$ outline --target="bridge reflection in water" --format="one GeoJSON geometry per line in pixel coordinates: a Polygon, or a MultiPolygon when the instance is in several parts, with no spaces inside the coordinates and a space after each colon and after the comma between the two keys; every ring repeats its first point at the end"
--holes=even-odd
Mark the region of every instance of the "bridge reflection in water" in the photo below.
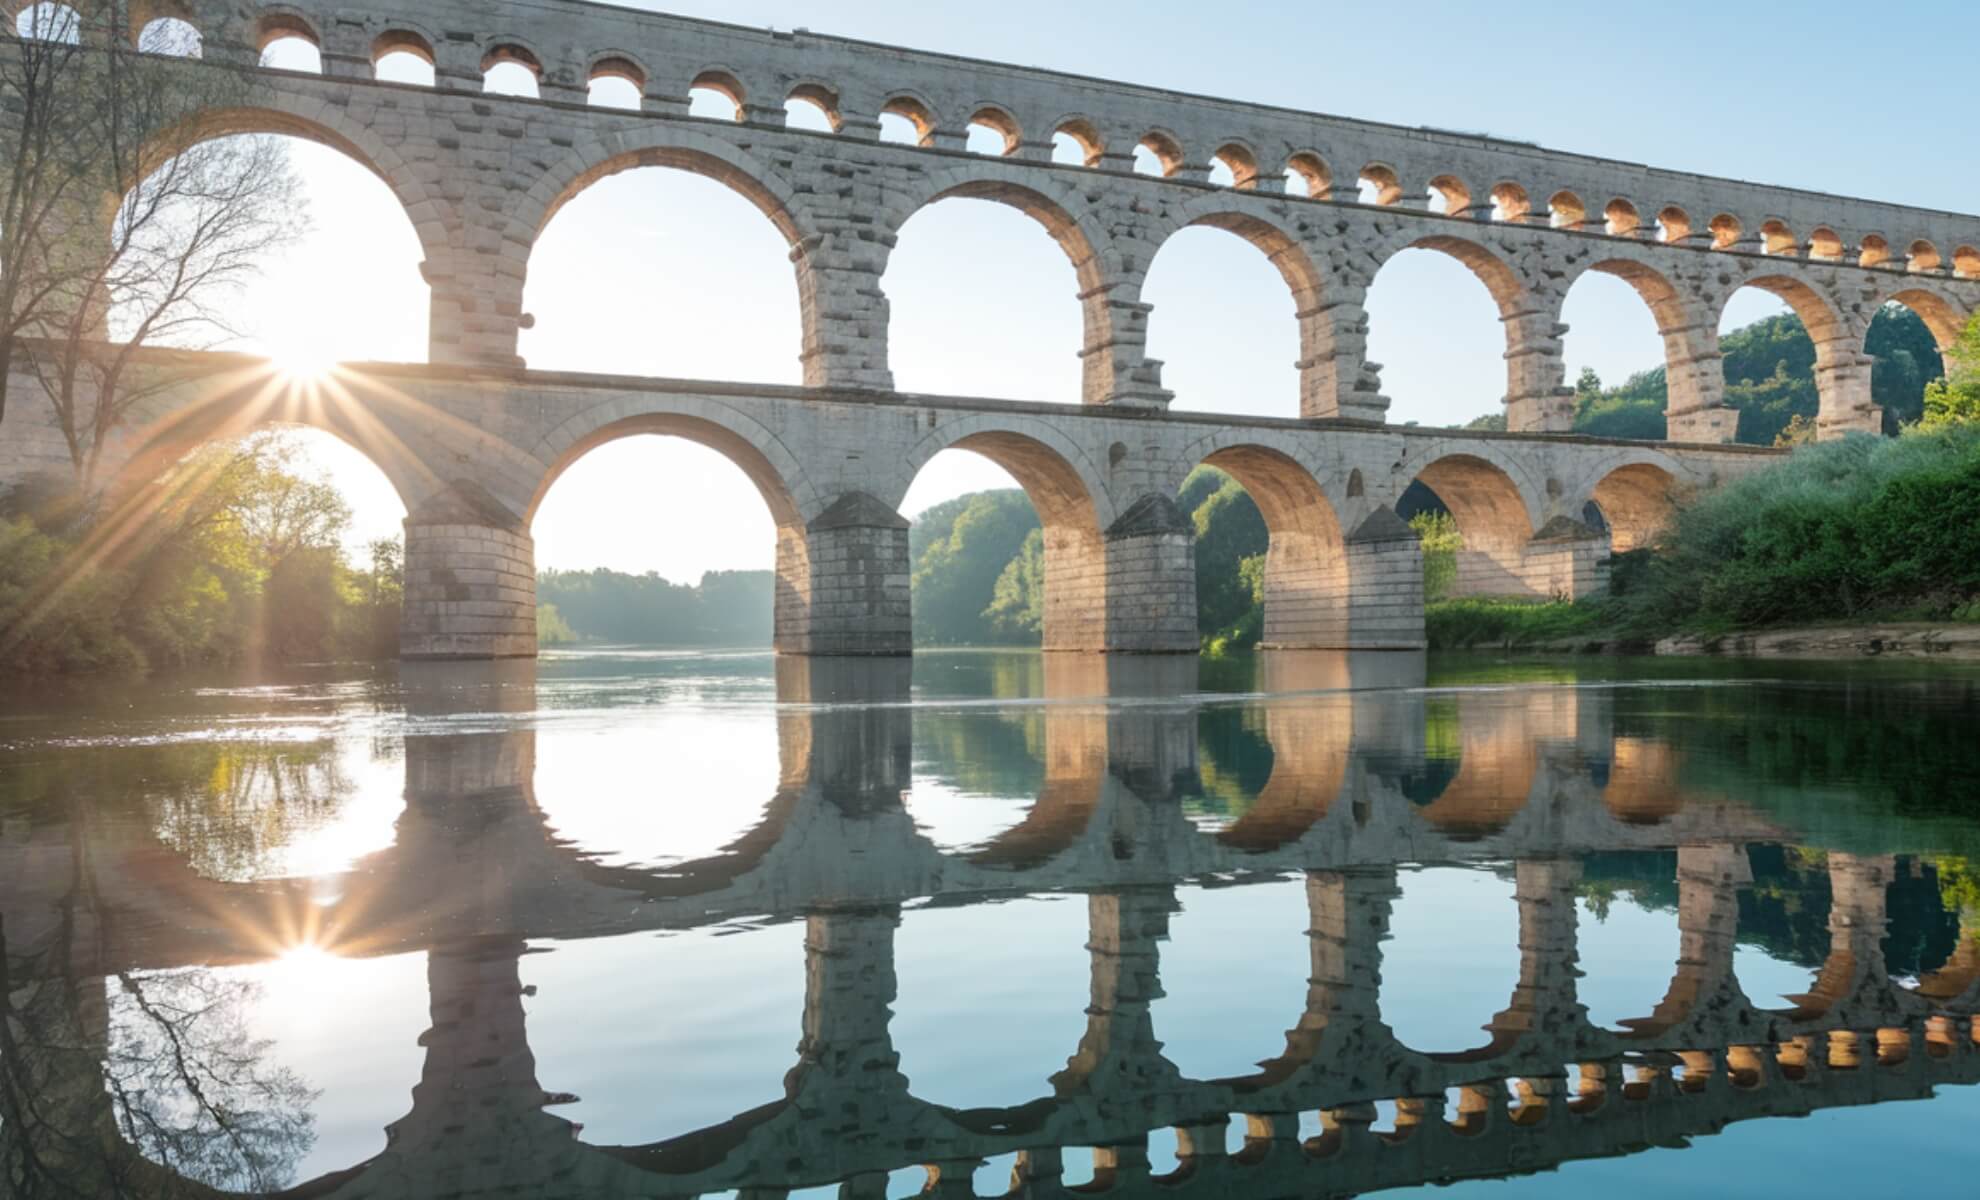
{"type": "MultiPolygon", "coordinates": [[[[324,1197],[777,1195],[826,1185],[849,1197],[899,1194],[902,1170],[924,1169],[928,1195],[1331,1195],[1522,1172],[1714,1134],[1732,1122],[1931,1095],[1938,1085],[1980,1083],[1980,944],[1962,928],[1943,960],[1901,982],[1887,958],[1890,898],[1915,869],[1903,846],[1827,850],[1827,954],[1807,992],[1768,1008],[1741,987],[1734,951],[1757,850],[1804,840],[1790,815],[1699,784],[1684,747],[1618,716],[1610,688],[1426,689],[1420,657],[1280,654],[1260,663],[1261,692],[1241,703],[1199,694],[1196,661],[1046,657],[1032,700],[996,710],[1024,727],[1043,778],[1021,821],[976,843],[944,846],[914,819],[915,745],[940,726],[964,768],[986,727],[957,706],[915,701],[907,662],[787,659],[775,667],[780,778],[757,824],[711,857],[659,867],[612,865],[559,839],[537,802],[536,663],[405,670],[405,802],[392,844],[333,877],[216,881],[159,843],[151,823],[106,820],[81,803],[33,808],[0,842],[7,1004],[0,1142],[19,1194],[197,1195],[278,1189],[282,1132],[252,1113],[216,1112],[212,1137],[265,1136],[269,1152],[205,1164],[140,1119],[119,1017],[139,979],[172,980],[181,967],[262,963],[303,942],[353,958],[424,951],[429,1014],[410,1110],[391,1125],[382,1154],[284,1193],[324,1197]],[[565,1116],[534,1055],[522,960],[538,943],[765,921],[803,923],[803,1031],[778,1101],[647,1145],[595,1145],[565,1116]],[[1085,897],[1090,980],[1083,1036],[1028,1103],[966,1110],[930,1102],[905,1070],[891,1031],[902,908],[1057,893],[1085,897]],[[1179,887],[1304,882],[1306,947],[1257,937],[1249,955],[1306,955],[1308,990],[1276,1055],[1230,1078],[1190,1078],[1166,1056],[1154,1010],[1179,887]],[[1489,862],[1512,879],[1518,982],[1473,1047],[1434,1050],[1404,1044],[1385,1019],[1381,968],[1401,866],[1489,862]],[[1678,951],[1663,998],[1616,1029],[1596,1025],[1579,995],[1579,908],[1594,864],[1631,851],[1673,862],[1678,951]],[[1252,786],[1207,761],[1201,730],[1239,707],[1243,734],[1269,746],[1270,774],[1252,786]]],[[[164,1021],[148,1046],[168,1058],[187,1049],[164,1021]]]]}

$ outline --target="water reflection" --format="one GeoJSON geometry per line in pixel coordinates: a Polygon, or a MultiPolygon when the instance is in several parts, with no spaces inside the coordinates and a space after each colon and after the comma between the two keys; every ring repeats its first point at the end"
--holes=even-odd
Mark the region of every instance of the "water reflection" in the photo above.
{"type": "Polygon", "coordinates": [[[1959,677],[1645,679],[1622,665],[1489,671],[1409,657],[1299,654],[1239,666],[1065,656],[962,655],[907,662],[592,656],[243,691],[160,689],[113,717],[84,701],[11,719],[0,755],[0,1157],[9,1195],[465,1195],[622,1196],[1060,1192],[1068,1188],[1265,1195],[1347,1193],[1518,1173],[1711,1135],[1737,1122],[1915,1097],[1980,1079],[1980,896],[1967,867],[1980,827],[1963,813],[1980,761],[1964,734],[1974,683],[1959,677]]]}

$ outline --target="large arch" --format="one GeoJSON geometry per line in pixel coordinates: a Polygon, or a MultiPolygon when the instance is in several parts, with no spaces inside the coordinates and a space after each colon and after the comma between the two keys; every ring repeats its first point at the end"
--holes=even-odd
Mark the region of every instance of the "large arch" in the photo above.
{"type": "Polygon", "coordinates": [[[766,505],[776,532],[774,635],[779,649],[800,650],[809,642],[814,585],[808,520],[817,517],[820,506],[799,460],[771,431],[743,413],[716,402],[643,395],[624,399],[573,415],[530,448],[533,461],[541,465],[526,500],[517,510],[521,529],[529,529],[552,486],[572,466],[592,450],[622,438],[641,435],[679,437],[715,451],[744,472],[766,505]]]}
{"type": "Polygon", "coordinates": [[[879,287],[886,298],[888,366],[898,388],[907,392],[983,396],[1050,403],[1080,402],[1084,395],[1082,294],[1089,290],[1076,265],[1083,254],[1076,233],[1053,232],[1057,220],[1046,207],[1016,203],[964,186],[919,207],[896,229],[879,287]]]}
{"type": "MultiPolygon", "coordinates": [[[[598,181],[630,170],[653,167],[682,171],[720,183],[747,200],[767,218],[787,244],[795,272],[801,325],[800,355],[806,385],[819,385],[830,380],[830,339],[823,328],[831,306],[822,303],[820,271],[828,257],[803,216],[799,189],[769,164],[722,138],[673,123],[632,134],[620,133],[579,144],[543,170],[529,189],[517,195],[509,214],[509,241],[530,251],[562,208],[598,181]]],[[[527,270],[499,281],[512,292],[493,299],[522,312],[527,270]]]]}
{"type": "Polygon", "coordinates": [[[1714,332],[1702,315],[1693,312],[1667,274],[1634,258],[1610,257],[1591,262],[1567,284],[1562,307],[1571,300],[1580,281],[1593,273],[1619,280],[1635,292],[1649,312],[1662,343],[1667,399],[1665,411],[1666,436],[1677,441],[1723,441],[1732,438],[1731,424],[1724,409],[1724,382],[1714,332]]]}
{"type": "Polygon", "coordinates": [[[1535,534],[1535,520],[1525,492],[1503,464],[1494,462],[1475,451],[1452,451],[1436,457],[1417,470],[1413,481],[1432,491],[1451,516],[1464,543],[1458,551],[1453,594],[1467,596],[1532,596],[1526,565],[1526,551],[1535,534]]]}
{"type": "Polygon", "coordinates": [[[1853,431],[1876,433],[1882,429],[1881,413],[1876,410],[1871,395],[1871,362],[1861,348],[1868,330],[1856,330],[1837,308],[1808,282],[1793,276],[1766,274],[1740,281],[1721,302],[1716,323],[1723,323],[1725,307],[1739,291],[1749,287],[1773,296],[1786,305],[1800,321],[1814,346],[1814,372],[1820,400],[1818,427],[1825,438],[1853,431]]]}
{"type": "MultiPolygon", "coordinates": [[[[1501,407],[1483,412],[1455,410],[1436,414],[1410,414],[1426,423],[1445,424],[1477,417],[1503,417],[1514,431],[1551,431],[1565,427],[1560,399],[1562,369],[1558,341],[1554,336],[1554,306],[1535,298],[1516,270],[1499,254],[1469,237],[1436,235],[1403,242],[1385,255],[1369,282],[1369,308],[1376,311],[1387,306],[1379,290],[1394,263],[1415,251],[1432,251],[1460,263],[1484,288],[1503,328],[1501,354],[1505,372],[1501,407]]],[[[1409,363],[1432,360],[1420,313],[1412,323],[1371,311],[1369,358],[1409,363]],[[1426,339],[1423,345],[1403,345],[1396,341],[1409,331],[1426,339]]],[[[1454,332],[1440,324],[1435,338],[1448,347],[1454,332]]],[[[1475,384],[1482,398],[1489,398],[1491,384],[1481,379],[1475,384]]]]}
{"type": "Polygon", "coordinates": [[[1646,548],[1665,530],[1675,512],[1677,481],[1674,475],[1663,467],[1649,462],[1636,462],[1620,466],[1604,475],[1593,488],[1590,499],[1598,508],[1609,533],[1611,549],[1619,553],[1646,548]]]}
{"type": "Polygon", "coordinates": [[[1349,571],[1344,535],[1334,502],[1312,471],[1287,448],[1268,446],[1234,432],[1211,436],[1188,450],[1185,459],[1224,471],[1241,485],[1257,506],[1270,534],[1263,583],[1264,626],[1260,644],[1277,648],[1338,648],[1350,645],[1349,571]]]}
{"type": "Polygon", "coordinates": [[[954,448],[981,454],[1016,480],[1032,503],[1042,528],[1044,606],[1042,640],[1045,650],[1103,650],[1108,644],[1108,554],[1105,532],[1117,518],[1100,473],[1077,446],[1042,420],[1014,427],[1008,419],[982,416],[941,424],[907,455],[895,494],[887,498],[898,508],[911,482],[937,454],[954,448]]]}
{"type": "MultiPolygon", "coordinates": [[[[1150,305],[1148,355],[1165,363],[1167,387],[1176,392],[1179,407],[1243,413],[1249,410],[1241,403],[1235,406],[1176,368],[1195,366],[1186,358],[1163,352],[1158,332],[1174,328],[1162,316],[1163,306],[1155,303],[1165,252],[1198,229],[1225,232],[1257,249],[1283,282],[1291,303],[1290,315],[1278,308],[1271,319],[1290,341],[1297,329],[1296,351],[1291,362],[1269,364],[1293,372],[1297,383],[1297,416],[1317,415],[1334,401],[1331,379],[1331,329],[1321,305],[1322,283],[1320,272],[1300,243],[1276,224],[1254,215],[1234,212],[1209,202],[1224,200],[1218,195],[1185,210],[1152,256],[1141,298],[1150,305]]],[[[1279,373],[1252,361],[1232,362],[1232,354],[1243,354],[1247,339],[1257,336],[1241,327],[1243,322],[1266,315],[1244,306],[1254,291],[1233,295],[1226,289],[1234,276],[1219,271],[1214,292],[1219,309],[1235,306],[1241,325],[1222,334],[1233,341],[1220,347],[1218,372],[1236,374],[1236,391],[1283,394],[1279,373]]],[[[1275,401],[1266,415],[1295,415],[1275,401]]],[[[1194,327],[1202,330],[1213,317],[1200,313],[1194,327]]]]}
{"type": "Polygon", "coordinates": [[[1129,385],[1128,369],[1140,366],[1145,333],[1139,306],[1123,309],[1115,292],[1123,280],[1119,261],[1103,224],[1071,188],[1058,188],[1053,195],[1020,181],[1024,173],[996,161],[983,161],[933,174],[919,192],[903,201],[891,216],[890,228],[897,233],[916,213],[945,199],[959,198],[984,200],[1008,205],[1039,223],[1072,263],[1084,314],[1081,393],[1085,403],[1107,403],[1129,385]]]}

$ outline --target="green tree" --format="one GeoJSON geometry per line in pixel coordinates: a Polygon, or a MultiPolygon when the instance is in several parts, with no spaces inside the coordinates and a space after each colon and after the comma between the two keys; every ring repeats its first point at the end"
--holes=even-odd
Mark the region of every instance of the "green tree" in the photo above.
{"type": "Polygon", "coordinates": [[[999,634],[1026,638],[1042,636],[1044,611],[1044,561],[1042,529],[1034,529],[1026,537],[1018,553],[1007,565],[995,584],[991,603],[984,615],[999,634]]]}
{"type": "Polygon", "coordinates": [[[1923,407],[1923,424],[1929,428],[1980,422],[1980,313],[1976,313],[1966,326],[1948,356],[1946,376],[1932,383],[1926,390],[1923,407]]]}
{"type": "Polygon", "coordinates": [[[938,505],[921,515],[910,528],[911,576],[914,633],[917,640],[930,644],[969,645],[1012,641],[1016,635],[1000,629],[986,614],[995,606],[998,583],[1031,534],[1040,528],[1036,513],[1023,491],[1002,490],[977,493],[938,505]]]}

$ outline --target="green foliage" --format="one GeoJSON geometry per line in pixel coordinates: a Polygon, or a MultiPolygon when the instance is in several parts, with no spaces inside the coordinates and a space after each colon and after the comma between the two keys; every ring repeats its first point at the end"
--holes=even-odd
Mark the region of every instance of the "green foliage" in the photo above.
{"type": "MultiPolygon", "coordinates": [[[[925,511],[909,528],[914,636],[919,643],[939,645],[988,645],[1022,640],[1022,631],[998,626],[989,615],[1007,568],[1040,523],[1025,493],[1009,489],[970,494],[925,511]]],[[[1010,621],[1033,602],[1028,599],[1019,605],[1014,599],[1002,610],[1010,621]]]]}
{"type": "MultiPolygon", "coordinates": [[[[1740,412],[1736,440],[1744,444],[1773,445],[1797,418],[1811,424],[1819,413],[1819,398],[1814,379],[1815,348],[1798,316],[1786,312],[1757,322],[1722,337],[1727,404],[1740,412]]],[[[1921,318],[1904,306],[1888,305],[1873,317],[1865,348],[1875,360],[1872,377],[1872,398],[1885,409],[1886,433],[1921,418],[1928,386],[1943,370],[1935,339],[1921,318]]],[[[1668,385],[1665,370],[1660,367],[1633,375],[1618,388],[1603,388],[1592,371],[1584,371],[1577,385],[1575,431],[1595,436],[1648,439],[1665,438],[1668,385]]]]}
{"type": "Polygon", "coordinates": [[[1771,468],[1712,491],[1678,512],[1665,546],[1614,600],[1615,616],[1624,628],[1652,632],[1738,628],[1902,611],[1948,614],[1980,596],[1980,558],[1971,551],[1980,533],[1980,427],[1951,426],[1915,431],[1894,440],[1854,438],[1814,445],[1771,468]]]}
{"type": "Polygon", "coordinates": [[[18,497],[20,511],[0,515],[0,673],[36,674],[228,663],[251,659],[313,659],[373,657],[395,653],[402,591],[400,555],[396,540],[374,544],[367,567],[353,568],[341,557],[340,542],[351,516],[333,488],[300,472],[294,443],[279,435],[261,435],[241,443],[207,447],[153,487],[159,503],[140,539],[123,543],[71,506],[31,503],[40,498],[18,497]]]}
{"type": "Polygon", "coordinates": [[[751,647],[771,644],[776,576],[768,571],[706,572],[698,586],[678,585],[654,573],[635,575],[600,568],[589,571],[544,571],[538,577],[538,626],[540,644],[567,644],[581,640],[614,644],[751,647]]]}
{"type": "Polygon", "coordinates": [[[1410,518],[1409,523],[1421,541],[1423,561],[1424,595],[1426,603],[1432,603],[1448,596],[1455,584],[1457,571],[1456,556],[1462,545],[1462,537],[1452,516],[1446,511],[1423,511],[1410,518]]]}
{"type": "Polygon", "coordinates": [[[1044,550],[1042,529],[1034,529],[1026,537],[1017,555],[1006,566],[996,582],[991,603],[984,614],[995,634],[1016,638],[1036,638],[1042,636],[1044,605],[1044,550]]]}
{"type": "MultiPolygon", "coordinates": [[[[1262,608],[1260,567],[1253,567],[1254,580],[1245,579],[1244,563],[1263,556],[1269,548],[1269,532],[1255,503],[1237,481],[1217,471],[1221,483],[1189,513],[1196,533],[1196,575],[1200,633],[1208,635],[1228,635],[1255,608],[1262,608]]],[[[1262,631],[1262,612],[1258,622],[1262,631]]]]}
{"type": "Polygon", "coordinates": [[[1923,424],[1931,429],[1951,425],[1980,423],[1980,312],[1966,326],[1949,356],[1947,377],[1933,383],[1925,392],[1923,424]]]}
{"type": "Polygon", "coordinates": [[[1426,635],[1431,649],[1459,649],[1477,647],[1516,647],[1591,634],[1603,626],[1607,614],[1600,605],[1584,603],[1541,602],[1465,597],[1426,604],[1426,635]]]}

